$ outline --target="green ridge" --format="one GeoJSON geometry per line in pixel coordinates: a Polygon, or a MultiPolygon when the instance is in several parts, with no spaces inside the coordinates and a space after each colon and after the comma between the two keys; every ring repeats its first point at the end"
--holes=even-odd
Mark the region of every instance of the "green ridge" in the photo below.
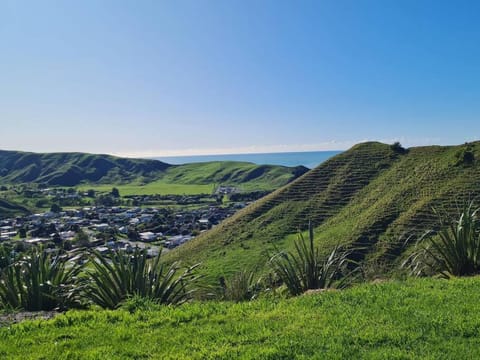
{"type": "Polygon", "coordinates": [[[387,262],[390,267],[404,250],[399,244],[409,234],[418,234],[435,225],[436,218],[432,213],[432,206],[453,214],[463,199],[477,197],[480,193],[480,162],[462,163],[462,154],[469,151],[473,153],[476,159],[480,159],[480,143],[447,147],[434,146],[413,148],[407,151],[399,151],[392,146],[374,142],[358,144],[347,151],[332,158],[288,185],[276,191],[246,208],[211,231],[167,254],[169,259],[181,259],[190,263],[202,262],[202,271],[213,284],[220,276],[227,275],[246,267],[264,266],[269,254],[276,248],[290,248],[299,230],[305,230],[310,218],[316,228],[316,242],[328,252],[337,243],[361,247],[365,250],[356,253],[356,259],[370,263],[387,262]]]}

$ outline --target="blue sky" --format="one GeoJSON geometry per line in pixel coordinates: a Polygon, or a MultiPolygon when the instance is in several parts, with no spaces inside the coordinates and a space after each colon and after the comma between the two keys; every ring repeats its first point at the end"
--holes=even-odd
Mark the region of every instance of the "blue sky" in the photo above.
{"type": "Polygon", "coordinates": [[[345,149],[357,142],[368,140],[401,141],[404,145],[455,144],[480,138],[480,1],[375,0],[243,1],[122,1],[118,0],[48,1],[0,0],[0,148],[34,151],[80,151],[137,156],[335,149],[345,149]]]}

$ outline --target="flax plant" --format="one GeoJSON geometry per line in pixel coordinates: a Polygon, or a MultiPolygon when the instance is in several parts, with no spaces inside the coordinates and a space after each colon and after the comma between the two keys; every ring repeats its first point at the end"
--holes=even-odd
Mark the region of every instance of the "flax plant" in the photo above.
{"type": "Polygon", "coordinates": [[[104,308],[114,309],[120,306],[124,301],[133,296],[147,298],[161,304],[180,304],[190,299],[194,290],[192,286],[199,277],[195,274],[195,269],[198,265],[192,266],[180,273],[180,267],[176,262],[168,266],[160,261],[160,253],[153,259],[149,259],[146,250],[136,248],[132,254],[119,250],[111,251],[105,256],[94,250],[90,256],[91,269],[87,271],[90,281],[86,288],[85,294],[88,300],[104,308]]]}
{"type": "Polygon", "coordinates": [[[410,269],[412,275],[417,276],[433,274],[438,274],[442,277],[448,278],[454,276],[466,276],[480,273],[480,227],[479,214],[480,208],[474,206],[474,202],[465,202],[458,219],[451,222],[440,217],[439,222],[440,229],[438,232],[431,230],[427,232],[417,241],[414,252],[404,261],[402,265],[410,269]]]}
{"type": "Polygon", "coordinates": [[[223,278],[221,278],[220,282],[222,293],[222,298],[225,300],[239,302],[245,301],[249,301],[255,299],[259,293],[261,289],[260,279],[255,279],[255,272],[253,271],[242,270],[234,274],[230,279],[226,280],[223,278]]]}
{"type": "Polygon", "coordinates": [[[0,274],[0,302],[3,308],[17,309],[30,311],[51,310],[62,310],[79,304],[79,293],[81,286],[79,286],[78,276],[81,270],[80,266],[70,261],[68,256],[58,254],[54,255],[48,254],[41,248],[34,248],[18,259],[14,260],[3,269],[0,274]]]}
{"type": "Polygon", "coordinates": [[[270,264],[274,272],[286,287],[291,295],[295,296],[311,289],[322,289],[329,288],[334,286],[341,287],[345,285],[345,281],[352,272],[346,273],[347,266],[354,263],[348,258],[350,252],[342,249],[340,246],[336,246],[328,256],[324,257],[320,255],[319,248],[314,246],[313,226],[309,222],[309,237],[308,242],[301,233],[298,240],[294,242],[295,249],[292,253],[283,251],[276,254],[270,259],[270,264]]]}

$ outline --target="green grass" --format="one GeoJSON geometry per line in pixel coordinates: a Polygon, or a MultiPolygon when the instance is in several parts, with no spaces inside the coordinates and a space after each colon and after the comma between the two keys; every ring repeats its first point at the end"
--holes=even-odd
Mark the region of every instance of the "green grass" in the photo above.
{"type": "Polygon", "coordinates": [[[82,186],[78,189],[85,191],[89,189],[93,189],[99,192],[110,192],[114,186],[119,190],[121,196],[138,195],[153,195],[157,194],[162,195],[186,195],[207,194],[211,194],[215,188],[214,184],[178,184],[166,183],[162,180],[158,180],[144,185],[134,184],[119,185],[111,184],[105,184],[99,185],[95,184],[82,186]]]}
{"type": "Polygon", "coordinates": [[[448,280],[426,279],[363,285],[342,291],[331,291],[284,300],[262,299],[245,303],[212,302],[187,304],[177,307],[156,307],[131,313],[125,310],[107,311],[70,311],[49,321],[27,321],[13,326],[0,328],[0,357],[11,359],[227,359],[235,358],[254,359],[472,359],[480,357],[478,342],[480,334],[480,277],[448,280]]]}
{"type": "Polygon", "coordinates": [[[162,178],[164,182],[172,183],[191,184],[213,184],[232,185],[246,191],[263,190],[273,190],[286,184],[294,178],[295,171],[306,172],[301,167],[293,168],[271,165],[256,165],[252,163],[231,161],[214,161],[216,162],[193,163],[169,167],[162,178]]]}

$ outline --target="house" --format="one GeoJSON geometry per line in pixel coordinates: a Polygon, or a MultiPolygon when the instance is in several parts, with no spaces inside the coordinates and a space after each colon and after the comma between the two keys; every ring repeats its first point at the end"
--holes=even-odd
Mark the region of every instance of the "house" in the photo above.
{"type": "Polygon", "coordinates": [[[118,228],[118,232],[122,233],[123,234],[128,234],[128,228],[126,226],[122,226],[118,228]]]}
{"type": "Polygon", "coordinates": [[[165,243],[165,246],[168,248],[174,248],[192,239],[192,236],[190,235],[178,235],[170,237],[165,243]]]}
{"type": "Polygon", "coordinates": [[[148,242],[149,242],[157,240],[158,236],[158,235],[152,232],[143,232],[139,234],[141,241],[148,242]]]}
{"type": "Polygon", "coordinates": [[[103,223],[96,225],[95,228],[97,231],[101,232],[108,231],[106,230],[110,229],[110,225],[106,223],[103,223]]]}

